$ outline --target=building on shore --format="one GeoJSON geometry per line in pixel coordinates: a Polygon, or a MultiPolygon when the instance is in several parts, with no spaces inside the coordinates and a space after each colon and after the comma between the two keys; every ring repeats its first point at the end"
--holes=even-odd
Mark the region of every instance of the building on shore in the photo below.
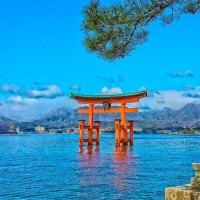
{"type": "Polygon", "coordinates": [[[49,132],[51,134],[56,134],[57,132],[58,131],[54,129],[50,129],[49,132]]]}
{"type": "Polygon", "coordinates": [[[41,126],[37,126],[36,128],[35,126],[35,132],[38,133],[44,133],[45,131],[45,127],[41,126]]]}
{"type": "Polygon", "coordinates": [[[8,134],[17,134],[16,130],[14,126],[14,123],[12,121],[9,126],[9,128],[7,132],[4,133],[8,134]]]}

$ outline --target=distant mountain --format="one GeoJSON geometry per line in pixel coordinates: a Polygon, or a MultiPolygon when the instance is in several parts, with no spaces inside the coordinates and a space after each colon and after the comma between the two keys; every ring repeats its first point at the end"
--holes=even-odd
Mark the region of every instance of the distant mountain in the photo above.
{"type": "Polygon", "coordinates": [[[190,127],[191,128],[199,128],[200,120],[200,104],[198,104],[190,103],[178,110],[174,110],[169,108],[165,108],[161,110],[142,113],[137,113],[137,117],[136,118],[138,127],[139,126],[141,126],[147,128],[159,128],[163,129],[168,128],[190,127]]]}
{"type": "Polygon", "coordinates": [[[37,120],[33,121],[34,123],[39,125],[48,126],[50,128],[59,128],[72,127],[75,125],[78,118],[78,114],[76,109],[62,108],[60,108],[46,114],[41,118],[37,120]]]}
{"type": "MultiPolygon", "coordinates": [[[[135,120],[135,126],[142,128],[145,130],[173,129],[179,129],[187,127],[200,129],[200,104],[190,103],[178,110],[174,110],[169,108],[164,108],[161,110],[150,110],[145,112],[133,113],[127,115],[127,119],[135,120]]],[[[84,115],[78,114],[78,109],[60,108],[44,115],[38,119],[30,122],[15,122],[23,129],[34,129],[34,127],[39,125],[44,126],[49,129],[67,128],[71,128],[78,127],[78,119],[87,119],[89,115],[84,115]]],[[[101,127],[114,127],[113,119],[120,118],[120,114],[98,114],[94,116],[95,120],[98,120],[102,121],[101,127]]],[[[0,117],[0,126],[8,127],[12,120],[8,118],[4,117],[0,117]]]]}
{"type": "Polygon", "coordinates": [[[12,119],[8,118],[9,117],[0,116],[0,131],[7,131],[9,127],[11,122],[18,123],[12,119]]]}
{"type": "MultiPolygon", "coordinates": [[[[144,112],[134,113],[127,115],[127,119],[132,119],[136,121],[136,127],[140,127],[148,129],[164,129],[168,128],[191,127],[196,128],[200,127],[200,104],[190,103],[178,110],[174,110],[169,108],[164,108],[161,110],[152,110],[144,112]]],[[[41,118],[30,123],[37,125],[42,125],[46,127],[53,128],[78,127],[77,119],[86,119],[87,121],[88,116],[79,114],[78,113],[77,109],[59,108],[45,115],[41,118]]],[[[97,114],[93,117],[97,120],[102,121],[102,127],[114,126],[113,119],[120,118],[120,114],[97,114]]]]}
{"type": "MultiPolygon", "coordinates": [[[[44,126],[52,129],[57,128],[71,128],[78,127],[78,119],[83,119],[87,120],[88,119],[88,115],[79,114],[78,111],[78,109],[60,108],[55,110],[54,110],[51,112],[46,114],[42,117],[39,119],[33,121],[31,124],[44,126]]],[[[97,120],[101,120],[102,122],[102,126],[106,127],[111,125],[111,123],[110,122],[114,119],[110,116],[102,115],[95,115],[95,119],[97,120]]]]}

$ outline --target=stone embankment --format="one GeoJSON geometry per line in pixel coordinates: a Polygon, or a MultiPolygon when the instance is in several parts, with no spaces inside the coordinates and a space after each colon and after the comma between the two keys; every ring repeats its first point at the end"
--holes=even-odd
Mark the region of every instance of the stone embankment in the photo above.
{"type": "Polygon", "coordinates": [[[200,200],[200,163],[193,163],[192,166],[195,173],[195,177],[191,178],[191,183],[187,185],[175,187],[167,188],[165,191],[165,200],[200,200]]]}

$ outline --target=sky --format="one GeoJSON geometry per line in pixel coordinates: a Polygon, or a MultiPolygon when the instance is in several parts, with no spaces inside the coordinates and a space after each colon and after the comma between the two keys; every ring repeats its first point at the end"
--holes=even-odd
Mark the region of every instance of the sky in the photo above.
{"type": "Polygon", "coordinates": [[[148,89],[149,93],[149,97],[141,101],[139,105],[141,110],[160,109],[167,107],[178,109],[187,104],[193,102],[200,103],[200,52],[199,48],[200,44],[200,14],[192,15],[185,15],[180,19],[167,26],[153,24],[149,29],[151,33],[148,40],[144,45],[140,46],[127,57],[123,59],[112,62],[108,62],[101,59],[96,55],[88,52],[83,45],[83,33],[81,30],[81,24],[83,19],[82,10],[89,0],[74,1],[58,0],[7,0],[5,1],[0,1],[0,115],[16,118],[31,119],[42,115],[54,109],[62,107],[71,108],[75,108],[79,106],[74,101],[69,99],[70,92],[88,94],[105,94],[128,93],[139,90],[148,89]]]}

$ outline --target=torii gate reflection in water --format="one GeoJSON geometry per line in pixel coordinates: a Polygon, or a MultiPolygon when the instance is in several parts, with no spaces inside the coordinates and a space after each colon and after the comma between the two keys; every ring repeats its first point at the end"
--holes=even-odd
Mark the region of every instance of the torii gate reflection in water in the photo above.
{"type": "Polygon", "coordinates": [[[129,145],[127,144],[133,145],[134,122],[135,121],[131,120],[127,122],[126,117],[126,113],[134,113],[138,112],[138,108],[129,108],[125,105],[128,103],[134,103],[138,102],[142,98],[147,97],[147,91],[145,91],[131,93],[129,94],[109,95],[87,95],[77,94],[71,93],[71,98],[76,100],[80,104],[88,104],[90,108],[86,109],[80,109],[77,111],[81,114],[89,114],[88,125],[85,125],[85,120],[79,120],[80,142],[81,147],[86,141],[90,147],[95,141],[97,146],[99,143],[99,139],[100,121],[94,121],[94,114],[119,113],[121,114],[121,119],[115,119],[115,145],[119,147],[121,143],[124,145],[129,145]],[[87,129],[88,138],[84,140],[84,130],[87,129]],[[103,108],[99,109],[95,108],[95,104],[97,105],[102,104],[103,108]],[[112,104],[120,104],[121,106],[116,108],[112,108],[112,104]],[[93,134],[94,132],[97,138],[93,139],[93,134]],[[128,138],[128,131],[129,130],[130,135],[128,138]]]}

